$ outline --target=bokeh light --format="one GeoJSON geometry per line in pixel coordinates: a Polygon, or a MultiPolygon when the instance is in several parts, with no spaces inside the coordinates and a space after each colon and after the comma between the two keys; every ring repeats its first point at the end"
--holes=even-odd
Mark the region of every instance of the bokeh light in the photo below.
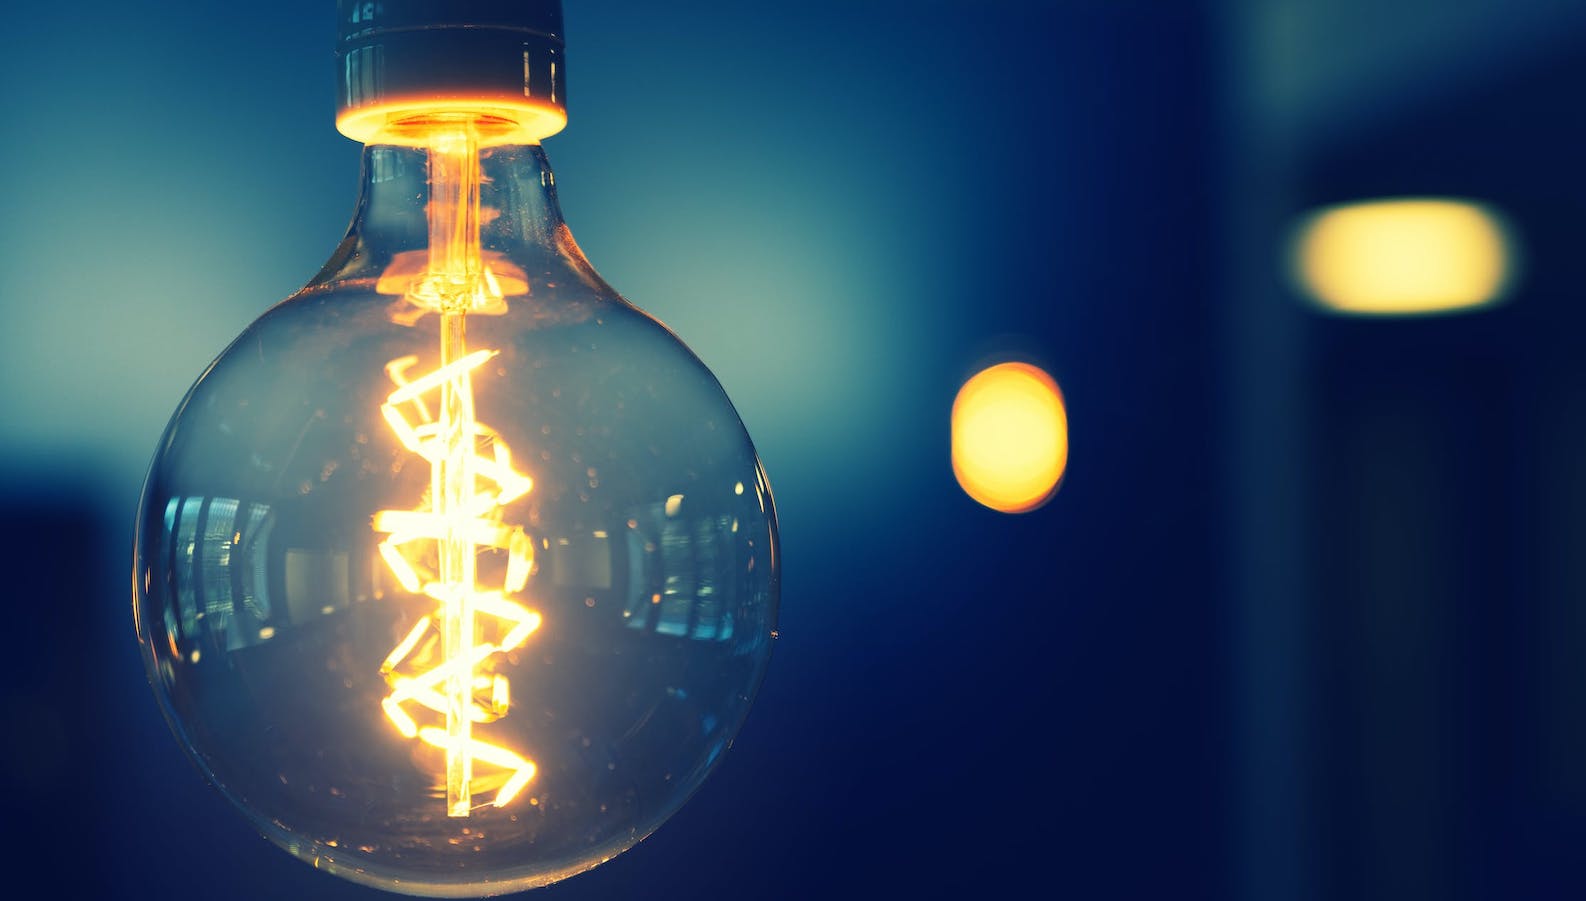
{"type": "Polygon", "coordinates": [[[1067,420],[1061,394],[1054,379],[1039,367],[1020,362],[1009,362],[988,367],[971,377],[958,392],[951,415],[952,459],[955,476],[966,493],[980,504],[1002,512],[1017,513],[1037,509],[1053,495],[1066,466],[1068,451],[1067,420]]]}
{"type": "Polygon", "coordinates": [[[1482,204],[1454,199],[1402,198],[1353,203],[1324,209],[1307,217],[1298,229],[1293,262],[1295,279],[1317,305],[1329,311],[1347,314],[1395,316],[1470,310],[1492,305],[1501,299],[1514,271],[1514,243],[1500,216],[1482,204]]]}

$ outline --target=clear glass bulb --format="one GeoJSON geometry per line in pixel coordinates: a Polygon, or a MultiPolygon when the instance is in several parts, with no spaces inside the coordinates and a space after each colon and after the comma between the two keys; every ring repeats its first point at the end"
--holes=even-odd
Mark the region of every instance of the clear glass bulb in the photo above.
{"type": "Polygon", "coordinates": [[[144,488],[135,553],[135,615],[148,673],[172,727],[198,765],[267,837],[297,856],[354,881],[413,894],[473,897],[545,885],[608,860],[649,834],[699,787],[741,726],[769,659],[777,606],[777,534],[769,487],[744,428],[715,378],[674,335],[607,287],[580,252],[559,215],[552,175],[540,146],[502,143],[489,117],[431,115],[396,124],[365,148],[363,196],[348,236],[311,284],[256,320],[199,378],[167,427],[144,488]]]}

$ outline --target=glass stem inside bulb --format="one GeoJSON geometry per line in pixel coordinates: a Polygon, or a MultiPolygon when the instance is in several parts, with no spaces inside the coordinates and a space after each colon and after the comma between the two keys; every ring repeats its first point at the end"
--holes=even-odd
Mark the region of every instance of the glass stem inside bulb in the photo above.
{"type": "Polygon", "coordinates": [[[421,290],[440,308],[441,369],[452,374],[440,385],[440,433],[444,456],[432,469],[432,494],[446,531],[439,545],[439,574],[444,597],[441,628],[442,652],[449,673],[445,683],[447,815],[468,817],[472,804],[470,785],[473,777],[471,718],[474,649],[477,643],[474,616],[474,597],[476,592],[475,545],[468,532],[473,513],[468,509],[476,478],[472,470],[476,429],[471,386],[471,367],[456,365],[466,357],[466,315],[474,297],[480,293],[482,272],[479,232],[479,182],[478,143],[472,122],[439,124],[431,134],[429,153],[431,195],[428,207],[429,263],[421,290]]]}

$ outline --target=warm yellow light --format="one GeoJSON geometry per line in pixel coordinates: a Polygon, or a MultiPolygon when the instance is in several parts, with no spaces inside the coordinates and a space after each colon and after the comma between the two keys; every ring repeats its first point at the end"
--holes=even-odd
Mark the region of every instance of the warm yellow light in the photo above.
{"type": "Polygon", "coordinates": [[[1042,505],[1053,494],[1066,466],[1068,450],[1067,421],[1061,394],[1054,380],[1038,367],[1013,361],[989,367],[970,378],[959,391],[951,415],[953,470],[961,487],[976,501],[995,510],[1012,513],[1030,511],[1042,505]]]}
{"type": "Polygon", "coordinates": [[[381,705],[392,725],[406,738],[418,737],[446,752],[448,759],[448,814],[465,817],[472,806],[472,773],[475,761],[514,771],[492,801],[498,807],[510,801],[533,776],[534,763],[474,736],[471,725],[492,722],[506,715],[510,690],[505,676],[477,674],[474,668],[521,646],[542,618],[506,595],[525,586],[533,555],[532,544],[521,528],[500,523],[497,511],[529,490],[532,480],[512,469],[509,449],[494,431],[476,421],[473,412],[472,371],[495,354],[478,350],[409,382],[413,358],[394,360],[386,369],[396,386],[382,410],[401,444],[432,464],[432,486],[427,506],[414,510],[381,510],[373,516],[373,529],[388,535],[378,548],[392,574],[407,591],[429,596],[438,610],[421,618],[387,657],[381,669],[392,689],[381,705]],[[483,547],[507,551],[504,590],[485,590],[479,585],[475,559],[483,547]],[[447,728],[419,727],[405,705],[411,702],[442,716],[447,728]],[[440,418],[431,421],[425,394],[438,393],[440,418]],[[479,640],[481,631],[501,634],[495,642],[479,640]],[[442,573],[425,568],[429,559],[441,562],[442,573]]]}
{"type": "Polygon", "coordinates": [[[494,658],[519,648],[541,623],[541,616],[510,596],[526,586],[533,564],[533,544],[521,527],[503,521],[503,508],[531,490],[532,480],[514,468],[510,449],[497,432],[475,418],[474,372],[498,353],[493,350],[467,350],[465,319],[469,312],[490,313],[503,296],[499,282],[484,263],[478,235],[478,137],[472,126],[441,123],[426,137],[431,154],[430,244],[422,273],[412,273],[406,295],[416,309],[440,314],[439,366],[429,372],[410,378],[419,361],[413,354],[390,361],[384,368],[394,387],[380,411],[402,446],[430,463],[430,482],[418,509],[377,511],[372,518],[373,530],[386,535],[378,553],[404,591],[429,598],[436,607],[417,621],[386,658],[380,669],[391,690],[380,706],[398,733],[441,749],[445,756],[448,816],[465,817],[472,811],[476,763],[509,771],[491,802],[496,808],[509,803],[534,776],[536,764],[513,751],[481,739],[473,728],[506,717],[511,703],[507,677],[491,671],[494,658]],[[479,554],[486,549],[505,551],[505,568],[497,589],[480,584],[479,554]],[[441,726],[420,726],[414,714],[437,715],[441,726]]]}
{"type": "Polygon", "coordinates": [[[338,115],[336,125],[342,134],[360,143],[384,143],[420,147],[430,147],[437,131],[449,120],[471,118],[475,121],[476,138],[483,147],[509,143],[534,144],[562,130],[567,122],[566,111],[548,102],[527,96],[483,96],[477,93],[451,95],[423,94],[384,97],[380,102],[342,110],[338,115]]]}
{"type": "Polygon", "coordinates": [[[1313,214],[1300,225],[1294,249],[1294,275],[1299,284],[1319,306],[1334,312],[1361,315],[1407,315],[1475,309],[1495,303],[1502,297],[1513,268],[1511,245],[1500,216],[1480,204],[1448,199],[1389,199],[1337,206],[1313,214]]]}

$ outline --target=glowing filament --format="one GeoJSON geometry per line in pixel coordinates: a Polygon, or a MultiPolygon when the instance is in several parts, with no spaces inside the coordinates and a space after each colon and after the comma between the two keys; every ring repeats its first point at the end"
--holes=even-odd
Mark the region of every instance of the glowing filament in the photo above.
{"type": "Polygon", "coordinates": [[[476,737],[472,726],[490,723],[508,715],[511,688],[505,675],[478,671],[497,657],[521,647],[542,619],[511,596],[525,587],[533,562],[533,545],[521,527],[500,522],[500,509],[531,490],[531,479],[513,469],[510,450],[494,431],[474,420],[471,376],[495,351],[452,355],[443,341],[443,365],[410,381],[408,373],[418,361],[412,356],[393,360],[385,369],[396,386],[381,411],[401,444],[430,463],[432,476],[427,505],[411,510],[382,510],[373,515],[373,530],[386,534],[378,552],[404,590],[429,597],[437,608],[419,620],[387,657],[381,667],[391,691],[381,702],[385,715],[400,734],[444,750],[447,762],[447,809],[450,816],[470,815],[473,771],[476,762],[509,772],[490,804],[507,805],[535,775],[535,764],[517,753],[476,737]],[[477,555],[490,548],[506,552],[505,574],[499,589],[478,584],[477,555]],[[415,716],[438,714],[445,727],[420,725],[415,716]]]}

